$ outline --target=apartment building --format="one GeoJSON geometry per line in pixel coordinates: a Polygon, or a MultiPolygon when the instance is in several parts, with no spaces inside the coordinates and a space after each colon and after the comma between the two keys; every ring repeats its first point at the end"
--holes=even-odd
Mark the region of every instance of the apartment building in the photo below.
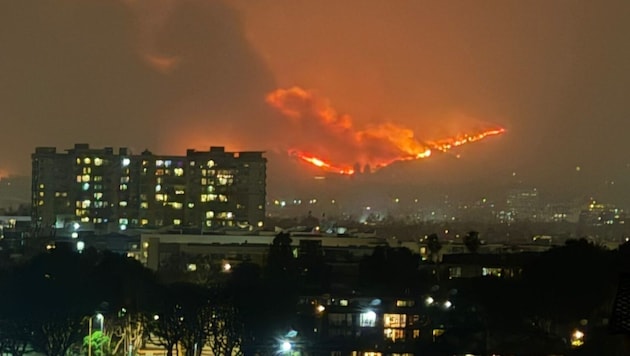
{"type": "Polygon", "coordinates": [[[207,151],[187,150],[186,156],[157,155],[147,150],[139,154],[133,154],[128,148],[92,148],[86,144],[76,144],[74,148],[59,152],[53,147],[38,147],[32,155],[32,219],[36,232],[42,234],[55,233],[72,235],[87,231],[99,233],[137,229],[183,228],[196,229],[201,232],[231,228],[258,228],[264,225],[266,190],[266,159],[261,152],[228,152],[222,147],[212,147],[207,151]]]}

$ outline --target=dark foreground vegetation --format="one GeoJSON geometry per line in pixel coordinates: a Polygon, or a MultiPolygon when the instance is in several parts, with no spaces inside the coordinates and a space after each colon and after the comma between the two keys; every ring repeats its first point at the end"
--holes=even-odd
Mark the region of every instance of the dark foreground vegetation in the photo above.
{"type": "MultiPolygon", "coordinates": [[[[194,356],[206,344],[217,355],[261,355],[277,353],[277,336],[301,328],[297,300],[303,295],[322,295],[342,289],[348,294],[384,297],[395,297],[449,294],[456,306],[447,316],[450,328],[441,339],[428,341],[433,345],[419,344],[419,352],[439,354],[477,338],[479,353],[502,349],[503,354],[626,355],[624,336],[611,334],[610,323],[620,272],[630,271],[630,245],[623,245],[617,250],[606,250],[586,240],[575,240],[530,258],[513,278],[487,276],[468,278],[449,278],[447,266],[441,263],[421,261],[420,256],[402,248],[378,247],[358,263],[358,277],[354,280],[339,280],[322,254],[312,253],[295,259],[288,235],[279,234],[270,248],[266,266],[244,262],[226,271],[202,256],[174,256],[156,273],[143,267],[138,261],[117,254],[87,250],[80,254],[69,250],[57,249],[42,253],[25,262],[5,267],[0,278],[0,351],[17,356],[33,351],[52,356],[77,354],[112,355],[133,355],[148,342],[163,347],[171,356],[179,346],[187,355],[194,356]],[[584,332],[583,344],[571,346],[571,332],[578,329],[584,332]],[[467,330],[465,337],[458,334],[458,329],[467,330]],[[185,268],[194,262],[194,270],[185,268]]],[[[483,256],[477,255],[474,241],[470,241],[470,261],[483,261],[483,256]]],[[[436,254],[440,247],[437,238],[431,247],[436,254]]]]}

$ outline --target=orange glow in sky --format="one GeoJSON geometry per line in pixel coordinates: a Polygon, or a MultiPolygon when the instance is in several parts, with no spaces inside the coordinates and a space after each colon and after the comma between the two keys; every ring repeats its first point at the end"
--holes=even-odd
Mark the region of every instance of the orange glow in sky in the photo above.
{"type": "Polygon", "coordinates": [[[421,159],[430,157],[433,151],[445,152],[460,146],[504,133],[505,129],[496,127],[474,130],[457,135],[436,140],[422,140],[417,137],[414,131],[397,123],[387,122],[358,129],[349,114],[341,114],[332,107],[328,100],[300,87],[293,87],[288,89],[277,89],[266,96],[267,103],[283,115],[288,121],[282,126],[288,126],[292,135],[287,137],[289,154],[328,172],[352,175],[357,170],[351,167],[369,167],[370,171],[384,167],[398,161],[421,159]]]}

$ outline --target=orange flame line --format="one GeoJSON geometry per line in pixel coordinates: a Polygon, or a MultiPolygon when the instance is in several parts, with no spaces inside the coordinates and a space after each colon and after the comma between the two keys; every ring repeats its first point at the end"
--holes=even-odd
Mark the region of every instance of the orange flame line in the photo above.
{"type": "Polygon", "coordinates": [[[355,173],[353,168],[342,168],[331,164],[321,159],[309,154],[300,151],[294,150],[290,150],[289,154],[297,157],[304,161],[321,168],[327,171],[333,172],[344,175],[351,175],[355,173]]]}

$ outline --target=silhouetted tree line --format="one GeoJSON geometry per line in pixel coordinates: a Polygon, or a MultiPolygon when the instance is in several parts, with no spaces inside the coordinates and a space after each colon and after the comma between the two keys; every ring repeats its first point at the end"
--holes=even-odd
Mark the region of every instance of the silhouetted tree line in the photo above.
{"type": "MultiPolygon", "coordinates": [[[[18,265],[2,270],[0,277],[0,352],[19,356],[34,351],[53,356],[85,353],[88,346],[94,355],[131,355],[148,342],[163,347],[170,356],[181,346],[187,356],[197,356],[206,344],[218,355],[238,355],[271,354],[277,350],[277,337],[301,327],[296,317],[298,295],[327,293],[335,279],[327,265],[325,257],[316,245],[305,246],[303,256],[297,255],[289,234],[279,234],[270,246],[267,266],[245,262],[233,267],[228,273],[209,266],[210,262],[195,256],[175,256],[161,275],[145,268],[137,261],[114,253],[86,250],[81,254],[62,249],[51,250],[18,265]],[[200,266],[207,264],[204,276],[187,280],[172,270],[186,268],[183,259],[192,259],[200,266]],[[90,330],[102,332],[100,339],[86,338],[90,330]]],[[[355,293],[376,296],[409,296],[417,299],[428,294],[451,299],[456,307],[447,314],[427,317],[450,327],[444,337],[432,346],[438,354],[465,346],[513,353],[566,348],[566,330],[578,327],[587,330],[587,335],[602,335],[616,289],[616,279],[618,271],[630,271],[630,244],[612,252],[581,238],[569,241],[565,245],[540,254],[523,267],[522,278],[512,279],[489,277],[440,280],[434,273],[436,265],[422,260],[419,255],[405,248],[377,247],[360,262],[357,283],[349,286],[355,293]]],[[[471,232],[468,236],[471,252],[477,252],[479,245],[478,235],[471,232]]],[[[431,254],[439,253],[441,244],[437,235],[430,237],[431,254]]]]}

